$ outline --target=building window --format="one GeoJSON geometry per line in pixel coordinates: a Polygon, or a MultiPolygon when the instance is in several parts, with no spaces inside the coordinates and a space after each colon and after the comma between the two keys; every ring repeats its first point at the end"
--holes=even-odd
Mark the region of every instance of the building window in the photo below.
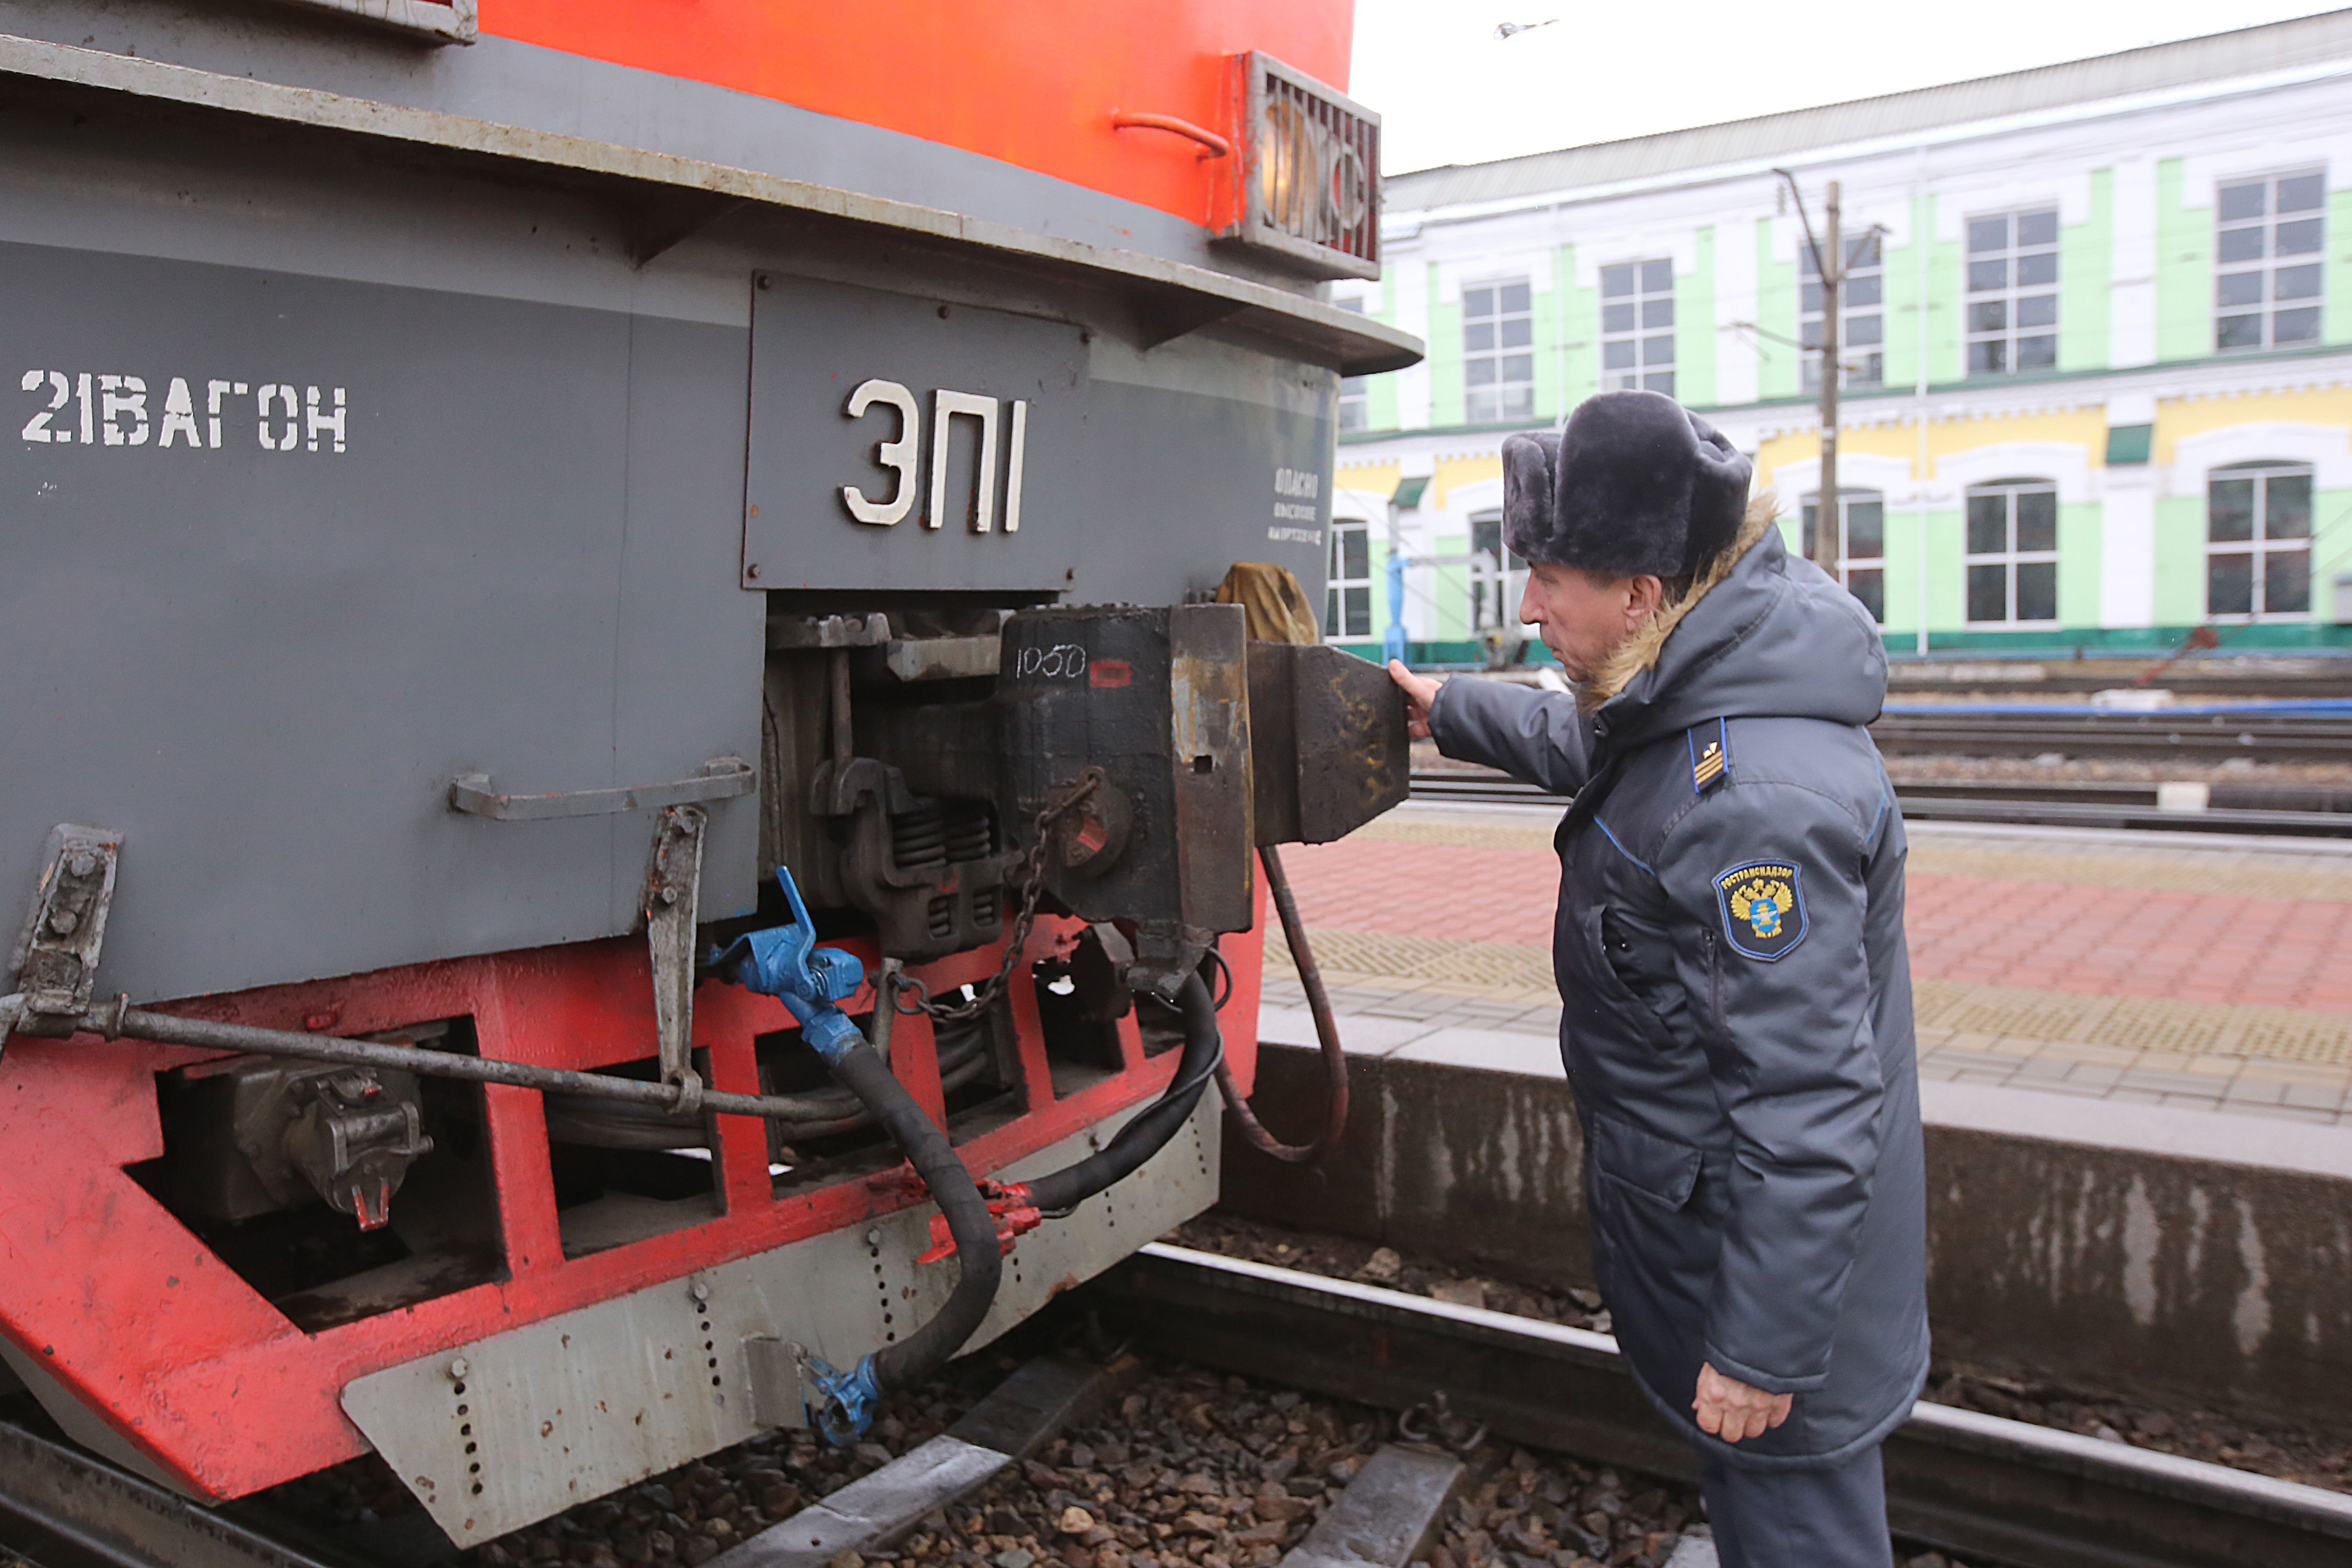
{"type": "Polygon", "coordinates": [[[1501,511],[1491,510],[1475,513],[1470,517],[1471,539],[1470,575],[1471,628],[1474,633],[1490,629],[1515,629],[1519,624],[1517,613],[1527,582],[1527,563],[1507,550],[1503,539],[1501,511]]]}
{"type": "Polygon", "coordinates": [[[1672,395],[1675,391],[1675,309],[1672,259],[1658,259],[1606,266],[1601,268],[1603,390],[1646,389],[1672,395]]]}
{"type": "Polygon", "coordinates": [[[2249,463],[2215,469],[2209,478],[2209,537],[2206,607],[2210,616],[2303,616],[2310,611],[2313,469],[2305,464],[2249,463]]]}
{"type": "Polygon", "coordinates": [[[1371,636],[1372,615],[1368,521],[1355,519],[1335,519],[1331,527],[1324,632],[1328,638],[1360,637],[1371,636]]]}
{"type": "Polygon", "coordinates": [[[2013,479],[1969,488],[1966,499],[1966,571],[1967,620],[1972,624],[2054,624],[2057,619],[2057,498],[2054,485],[2044,480],[2013,479]]]}
{"type": "MultiPolygon", "coordinates": [[[[1841,358],[1843,368],[1842,386],[1876,386],[1884,382],[1883,258],[1880,237],[1874,233],[1844,242],[1846,277],[1841,294],[1841,358]]],[[[1803,382],[1808,390],[1819,387],[1823,294],[1811,245],[1799,245],[1801,279],[1800,335],[1801,345],[1811,352],[1803,360],[1803,382]]]]}
{"type": "Polygon", "coordinates": [[[2315,342],[2320,339],[2325,183],[2321,173],[2309,173],[2221,184],[2217,194],[2216,348],[2224,352],[2315,342]]]}
{"type": "Polygon", "coordinates": [[[1967,300],[1969,375],[1986,375],[2055,368],[2057,342],[2058,215],[2054,209],[1970,219],[1968,225],[1967,300]]]}
{"type": "MultiPolygon", "coordinates": [[[[1362,430],[1369,426],[1369,378],[1361,376],[1341,378],[1338,405],[1339,429],[1343,432],[1362,430]]],[[[1367,301],[1360,296],[1332,301],[1338,309],[1360,314],[1367,312],[1367,301]]]]}
{"type": "MultiPolygon", "coordinates": [[[[1875,623],[1885,623],[1884,497],[1881,491],[1843,489],[1839,494],[1840,537],[1836,576],[1865,607],[1875,623]]],[[[1817,523],[1818,495],[1805,497],[1801,506],[1803,537],[1811,538],[1817,523]]]]}
{"type": "Polygon", "coordinates": [[[1520,279],[1466,288],[1462,291],[1466,421],[1474,424],[1532,418],[1534,414],[1531,294],[1529,283],[1520,279]]]}

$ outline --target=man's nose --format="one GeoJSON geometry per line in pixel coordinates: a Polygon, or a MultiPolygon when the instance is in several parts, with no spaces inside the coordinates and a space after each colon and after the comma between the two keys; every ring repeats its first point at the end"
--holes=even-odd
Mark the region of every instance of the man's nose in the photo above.
{"type": "Polygon", "coordinates": [[[1534,581],[1531,576],[1523,587],[1518,612],[1519,622],[1524,625],[1538,624],[1538,606],[1533,595],[1534,581]]]}

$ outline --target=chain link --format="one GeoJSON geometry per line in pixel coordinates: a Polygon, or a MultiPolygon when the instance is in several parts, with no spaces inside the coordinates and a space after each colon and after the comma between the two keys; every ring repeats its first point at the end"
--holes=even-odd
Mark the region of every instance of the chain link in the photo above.
{"type": "Polygon", "coordinates": [[[1060,801],[1038,811],[1034,821],[1034,842],[1026,856],[1018,915],[996,973],[966,1002],[935,1002],[922,983],[908,975],[898,984],[917,994],[917,1007],[899,1009],[907,1013],[923,1012],[942,1022],[971,1019],[986,1012],[1001,994],[1019,963],[1035,919],[1045,880],[1045,857],[1051,829],[1059,818],[1094,793],[1102,781],[1099,773],[1088,771],[1060,801]]]}

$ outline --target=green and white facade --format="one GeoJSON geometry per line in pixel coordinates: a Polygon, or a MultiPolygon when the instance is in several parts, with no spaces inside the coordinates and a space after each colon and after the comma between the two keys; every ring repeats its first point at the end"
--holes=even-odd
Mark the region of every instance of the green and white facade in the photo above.
{"type": "Polygon", "coordinates": [[[1482,626],[1514,631],[1517,582],[1498,555],[1499,443],[1510,431],[1547,426],[1600,389],[1648,384],[1700,410],[1756,460],[1791,531],[1819,489],[1818,309],[1805,226],[1774,168],[1794,174],[1816,226],[1827,182],[1840,183],[1852,275],[1844,300],[1840,479],[1843,576],[1879,612],[1891,649],[2161,649],[2209,624],[2231,648],[2352,647],[2352,11],[2032,71],[1615,143],[1395,176],[1388,182],[1382,279],[1334,293],[1428,341],[1424,363],[1346,388],[1337,479],[1329,632],[1370,652],[1390,620],[1384,567],[1392,545],[1405,557],[1403,628],[1423,660],[1473,659],[1482,626]]]}

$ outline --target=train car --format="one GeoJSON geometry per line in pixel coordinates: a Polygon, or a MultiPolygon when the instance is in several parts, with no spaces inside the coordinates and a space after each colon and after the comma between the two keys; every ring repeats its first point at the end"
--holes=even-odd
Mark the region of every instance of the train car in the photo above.
{"type": "Polygon", "coordinates": [[[716,0],[0,0],[0,331],[13,434],[0,452],[7,789],[0,796],[0,889],[27,900],[0,1017],[0,1363],[81,1444],[201,1500],[234,1499],[375,1449],[460,1545],[483,1540],[769,1427],[857,1431],[880,1394],[992,1335],[1213,1200],[1217,1056],[1246,1093],[1265,893],[1254,848],[1338,836],[1403,793],[1402,721],[1374,668],[1332,650],[1248,639],[1249,581],[1320,604],[1338,378],[1411,363],[1415,342],[1320,300],[1320,279],[1377,276],[1377,120],[1344,97],[1349,0],[778,5],[716,0]]]}

